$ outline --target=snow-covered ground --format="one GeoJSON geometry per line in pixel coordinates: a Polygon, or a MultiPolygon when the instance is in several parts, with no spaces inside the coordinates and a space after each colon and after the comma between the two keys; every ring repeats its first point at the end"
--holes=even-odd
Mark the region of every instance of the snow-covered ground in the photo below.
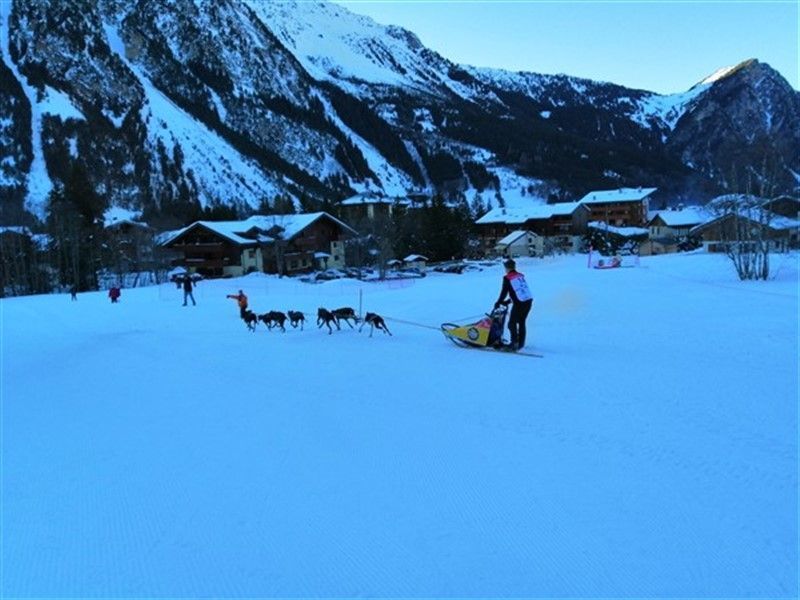
{"type": "Polygon", "coordinates": [[[455,348],[434,329],[443,321],[470,321],[493,303],[500,288],[501,267],[385,285],[340,280],[314,286],[260,275],[199,283],[197,306],[184,308],[175,285],[127,290],[115,306],[101,293],[2,299],[2,595],[47,597],[130,596],[169,597],[299,596],[780,597],[797,593],[798,257],[775,257],[773,282],[739,283],[723,257],[696,254],[643,258],[639,269],[587,270],[585,256],[520,261],[536,298],[528,333],[537,358],[455,348]],[[310,322],[304,331],[248,333],[227,294],[244,288],[255,311],[357,306],[359,285],[363,285],[364,308],[386,315],[394,337],[348,329],[329,335],[310,322]]]}

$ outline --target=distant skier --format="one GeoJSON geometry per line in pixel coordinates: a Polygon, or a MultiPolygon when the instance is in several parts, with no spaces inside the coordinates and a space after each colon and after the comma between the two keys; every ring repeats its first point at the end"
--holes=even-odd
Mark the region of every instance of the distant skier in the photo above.
{"type": "Polygon", "coordinates": [[[183,294],[184,294],[183,302],[183,306],[187,306],[187,299],[190,298],[194,307],[196,304],[193,294],[193,289],[194,283],[190,275],[187,272],[182,279],[183,294]]]}
{"type": "Polygon", "coordinates": [[[114,287],[110,288],[108,295],[112,303],[117,303],[121,295],[121,289],[115,285],[114,287]]]}
{"type": "Polygon", "coordinates": [[[243,320],[248,307],[248,298],[240,288],[238,295],[227,295],[227,298],[236,299],[240,310],[240,316],[243,320]]]}
{"type": "Polygon", "coordinates": [[[72,285],[70,289],[71,299],[73,301],[77,301],[77,292],[78,290],[76,285],[72,285]]]}
{"type": "Polygon", "coordinates": [[[505,301],[506,297],[510,297],[513,303],[510,313],[508,325],[511,339],[508,349],[512,351],[516,351],[524,347],[526,336],[526,327],[525,322],[532,305],[532,295],[523,274],[516,271],[516,265],[514,260],[509,258],[504,263],[506,273],[503,279],[501,293],[494,307],[498,307],[505,301]]]}

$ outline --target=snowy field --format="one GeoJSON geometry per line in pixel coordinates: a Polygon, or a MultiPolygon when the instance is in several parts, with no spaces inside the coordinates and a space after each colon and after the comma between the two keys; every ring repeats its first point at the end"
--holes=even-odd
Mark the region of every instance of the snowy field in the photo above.
{"type": "Polygon", "coordinates": [[[175,285],[125,290],[118,306],[99,293],[2,299],[2,597],[263,597],[290,596],[789,597],[798,591],[798,256],[773,258],[774,281],[740,284],[724,257],[695,254],[642,259],[641,267],[603,271],[586,269],[586,256],[520,261],[536,298],[529,322],[530,350],[543,353],[542,359],[456,348],[434,329],[443,321],[468,322],[490,307],[500,290],[501,267],[392,284],[337,281],[311,285],[259,275],[199,283],[196,306],[184,308],[175,285]],[[330,336],[312,323],[303,331],[248,333],[229,294],[244,288],[255,311],[357,306],[359,285],[363,285],[364,308],[386,315],[394,337],[345,329],[330,336]]]}

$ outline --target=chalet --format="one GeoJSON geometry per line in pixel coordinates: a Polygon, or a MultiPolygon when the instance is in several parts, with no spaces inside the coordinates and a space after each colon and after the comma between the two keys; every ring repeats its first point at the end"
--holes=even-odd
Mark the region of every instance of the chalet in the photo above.
{"type": "Polygon", "coordinates": [[[640,256],[646,256],[664,254],[675,253],[679,251],[681,240],[675,236],[665,235],[667,236],[653,237],[639,243],[638,252],[640,256]]]}
{"type": "Polygon", "coordinates": [[[692,235],[702,240],[705,248],[710,252],[725,252],[726,244],[736,238],[737,228],[745,226],[758,237],[769,240],[770,247],[777,251],[783,251],[798,246],[798,237],[800,230],[800,220],[772,215],[766,223],[733,213],[727,213],[696,227],[691,230],[692,235]]]}
{"type": "Polygon", "coordinates": [[[414,201],[410,198],[389,197],[373,192],[363,192],[339,202],[340,214],[349,223],[357,224],[367,220],[371,221],[383,218],[387,219],[391,217],[398,207],[408,208],[414,205],[414,201]]]}
{"type": "Polygon", "coordinates": [[[197,221],[161,241],[161,246],[180,253],[181,258],[176,261],[192,271],[208,277],[239,276],[250,272],[285,273],[331,268],[341,268],[345,266],[344,240],[358,234],[350,226],[324,212],[302,214],[254,216],[242,221],[197,221]]]}
{"type": "Polygon", "coordinates": [[[429,259],[422,255],[416,254],[412,254],[407,256],[403,259],[403,264],[404,268],[414,268],[424,270],[427,266],[429,259]]]}
{"type": "Polygon", "coordinates": [[[645,226],[648,222],[648,212],[649,198],[658,188],[640,188],[622,188],[611,190],[589,192],[579,202],[591,210],[590,221],[600,221],[616,227],[645,226]]]}
{"type": "Polygon", "coordinates": [[[153,228],[131,216],[108,216],[111,211],[107,211],[104,221],[104,227],[106,234],[106,248],[110,251],[109,262],[120,272],[135,271],[150,271],[156,268],[160,258],[154,250],[156,245],[154,240],[155,232],[153,228]]]}
{"type": "Polygon", "coordinates": [[[523,208],[496,208],[491,210],[476,221],[478,227],[481,247],[484,252],[492,251],[502,239],[515,231],[528,231],[546,239],[552,245],[567,250],[575,250],[581,237],[585,233],[590,211],[586,206],[574,202],[542,205],[533,205],[523,208]]]}
{"type": "Polygon", "coordinates": [[[690,231],[694,228],[713,219],[714,215],[712,211],[702,206],[676,208],[658,211],[651,213],[648,223],[649,239],[639,244],[639,253],[643,256],[678,252],[681,243],[686,241],[690,236],[690,231]]]}
{"type": "Polygon", "coordinates": [[[780,196],[776,198],[764,201],[762,206],[774,214],[783,217],[800,221],[800,199],[787,196],[780,196]]]}
{"type": "Polygon", "coordinates": [[[714,217],[713,213],[703,207],[698,206],[681,209],[665,210],[655,212],[651,217],[648,223],[648,227],[651,237],[655,238],[666,237],[674,237],[679,238],[688,236],[691,229],[709,221],[714,217]]]}
{"type": "Polygon", "coordinates": [[[522,230],[517,230],[512,232],[498,242],[494,248],[494,252],[497,256],[501,256],[507,258],[514,258],[522,256],[542,256],[544,252],[544,238],[533,232],[522,230]]]}
{"type": "Polygon", "coordinates": [[[746,237],[768,239],[772,250],[783,251],[800,246],[800,219],[798,219],[798,201],[791,197],[783,196],[773,199],[769,199],[749,194],[727,194],[713,199],[706,206],[717,216],[691,230],[692,235],[701,238],[706,249],[712,252],[725,250],[726,243],[737,237],[737,231],[742,232],[742,227],[747,227],[746,237]]]}

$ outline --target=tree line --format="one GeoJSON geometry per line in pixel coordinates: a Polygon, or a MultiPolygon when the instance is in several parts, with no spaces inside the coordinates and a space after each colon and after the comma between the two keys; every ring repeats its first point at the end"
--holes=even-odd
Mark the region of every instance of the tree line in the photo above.
{"type": "MultiPolygon", "coordinates": [[[[107,202],[94,189],[83,167],[75,163],[63,184],[55,187],[48,198],[46,216],[36,227],[0,228],[0,296],[67,291],[74,287],[78,292],[106,288],[112,282],[129,286],[164,281],[170,266],[170,256],[157,245],[155,230],[144,225],[120,224],[108,226],[103,220],[107,202]]],[[[462,192],[447,199],[441,194],[412,206],[396,203],[390,215],[348,224],[361,234],[347,243],[347,259],[349,265],[385,267],[386,261],[415,253],[423,254],[434,262],[473,256],[477,247],[474,221],[491,207],[478,192],[469,202],[462,192]]],[[[303,194],[297,202],[287,195],[265,198],[254,209],[220,204],[204,207],[194,206],[177,225],[185,225],[198,220],[220,221],[245,219],[253,214],[285,214],[324,211],[346,221],[338,204],[303,194]]]]}

